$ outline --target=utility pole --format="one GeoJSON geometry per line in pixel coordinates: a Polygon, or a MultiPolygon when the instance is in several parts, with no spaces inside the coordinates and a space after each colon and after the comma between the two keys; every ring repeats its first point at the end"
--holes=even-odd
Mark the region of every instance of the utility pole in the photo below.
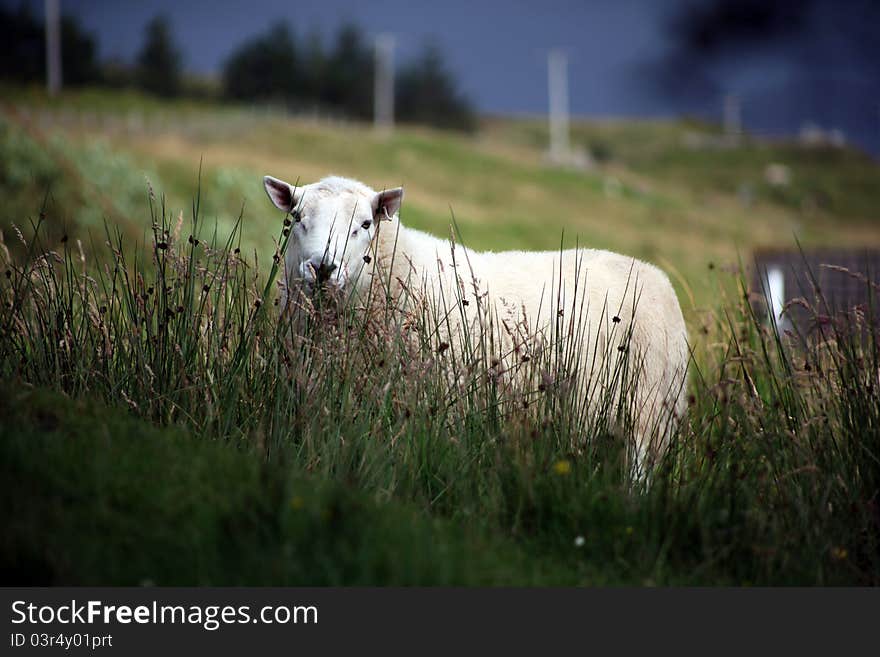
{"type": "Polygon", "coordinates": [[[729,94],[724,97],[723,114],[723,124],[725,135],[729,138],[735,141],[739,139],[742,131],[741,110],[741,102],[739,96],[735,94],[729,94]]]}
{"type": "Polygon", "coordinates": [[[374,126],[378,133],[389,134],[394,126],[394,82],[393,51],[396,43],[392,34],[378,34],[375,39],[375,71],[374,94],[374,126]]]}
{"type": "Polygon", "coordinates": [[[62,84],[61,41],[60,16],[60,0],[45,0],[45,21],[47,89],[49,96],[55,96],[60,92],[62,84]]]}
{"type": "Polygon", "coordinates": [[[570,155],[569,128],[569,108],[567,70],[567,56],[561,49],[553,49],[548,54],[548,84],[549,106],[550,160],[558,164],[566,162],[570,155]]]}

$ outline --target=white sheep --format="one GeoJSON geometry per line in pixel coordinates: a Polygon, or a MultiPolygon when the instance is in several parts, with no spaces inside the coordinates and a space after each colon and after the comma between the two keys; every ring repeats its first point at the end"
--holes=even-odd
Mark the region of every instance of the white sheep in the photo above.
{"type": "Polygon", "coordinates": [[[686,381],[689,353],[686,329],[677,297],[666,275],[652,265],[608,251],[585,249],[545,252],[476,252],[452,241],[402,226],[398,216],[404,189],[396,188],[377,192],[359,182],[335,176],[299,188],[267,175],[263,184],[274,205],[291,215],[292,231],[285,255],[284,304],[288,302],[288,286],[300,286],[309,294],[322,284],[367,299],[377,281],[386,286],[380,298],[399,298],[415,289],[426,290],[450,342],[466,323],[471,331],[488,320],[497,329],[499,354],[506,355],[508,367],[531,347],[537,335],[560,340],[575,334],[580,344],[568,349],[584,367],[579,380],[586,398],[599,399],[585,391],[614,385],[614,356],[629,355],[635,386],[627,393],[637,455],[632,466],[640,478],[653,461],[662,454],[676,425],[686,412],[686,381]]]}

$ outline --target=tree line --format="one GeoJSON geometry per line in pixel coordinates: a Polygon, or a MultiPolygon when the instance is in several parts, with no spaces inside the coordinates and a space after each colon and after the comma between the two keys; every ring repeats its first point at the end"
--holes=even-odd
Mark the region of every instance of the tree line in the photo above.
{"type": "MultiPolygon", "coordinates": [[[[145,26],[142,46],[132,64],[98,60],[96,38],[84,31],[73,16],[64,15],[61,24],[64,86],[94,86],[133,87],[163,97],[206,96],[240,102],[275,104],[294,112],[313,111],[361,120],[373,118],[374,59],[372,45],[358,26],[349,23],[339,28],[328,44],[316,32],[299,36],[283,21],[237,46],[224,61],[219,86],[184,74],[182,52],[175,41],[170,20],[158,15],[145,26]]],[[[395,114],[397,121],[465,131],[476,128],[476,118],[471,103],[461,92],[438,47],[428,43],[420,54],[398,69],[395,81],[395,114]]],[[[18,9],[0,8],[0,37],[5,45],[0,56],[0,79],[28,83],[45,80],[44,24],[24,4],[18,9]]]]}

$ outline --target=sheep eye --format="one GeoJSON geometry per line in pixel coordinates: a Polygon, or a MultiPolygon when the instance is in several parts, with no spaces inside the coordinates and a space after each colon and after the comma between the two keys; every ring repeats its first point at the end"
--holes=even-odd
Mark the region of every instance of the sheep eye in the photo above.
{"type": "Polygon", "coordinates": [[[366,230],[368,230],[369,229],[371,225],[371,221],[369,220],[362,222],[361,227],[366,230]]]}
{"type": "Polygon", "coordinates": [[[293,219],[297,222],[301,221],[302,219],[302,213],[298,210],[293,210],[292,215],[293,219]]]}

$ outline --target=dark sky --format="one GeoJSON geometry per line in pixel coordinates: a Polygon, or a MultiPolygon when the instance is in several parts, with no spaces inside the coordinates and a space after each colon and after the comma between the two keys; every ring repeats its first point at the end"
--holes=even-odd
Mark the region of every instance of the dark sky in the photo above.
{"type": "Polygon", "coordinates": [[[300,35],[315,29],[330,37],[344,20],[352,20],[368,34],[387,32],[396,35],[398,60],[413,55],[428,39],[440,44],[462,87],[482,110],[509,112],[543,112],[546,108],[546,49],[563,46],[570,54],[571,102],[573,110],[580,113],[618,113],[634,107],[636,100],[626,79],[627,69],[660,47],[663,38],[658,19],[658,3],[641,0],[604,0],[589,2],[571,0],[486,2],[477,0],[451,0],[427,2],[416,0],[381,0],[372,2],[347,0],[298,1],[294,0],[207,1],[155,0],[147,2],[108,0],[61,0],[66,11],[77,14],[84,25],[100,37],[102,55],[132,56],[140,43],[144,23],[155,13],[165,13],[171,18],[189,69],[205,73],[217,72],[221,62],[242,39],[264,30],[276,21],[287,20],[300,35]]]}
{"type": "MultiPolygon", "coordinates": [[[[870,0],[840,2],[813,0],[807,27],[797,38],[773,38],[762,45],[728,49],[713,67],[715,86],[695,95],[681,94],[653,85],[654,67],[661,67],[674,44],[669,19],[685,5],[705,5],[713,0],[509,0],[504,2],[487,0],[359,0],[248,0],[61,0],[63,12],[76,15],[84,27],[98,38],[101,58],[116,56],[130,60],[140,47],[144,25],[157,12],[169,16],[188,69],[201,73],[217,73],[225,57],[245,39],[267,29],[274,21],[287,20],[299,36],[317,29],[327,38],[346,20],[358,24],[367,35],[389,32],[397,37],[397,62],[409,58],[431,39],[441,47],[464,92],[484,111],[503,113],[542,113],[546,111],[546,51],[559,46],[569,54],[570,101],[572,113],[586,115],[667,116],[688,113],[717,118],[726,89],[742,95],[745,124],[757,133],[794,133],[808,119],[825,127],[842,127],[851,139],[880,154],[880,67],[870,54],[849,48],[848,35],[879,15],[873,11],[862,22],[853,7],[871,6],[870,0]]],[[[687,83],[693,71],[687,63],[677,75],[687,83]]],[[[43,0],[29,0],[37,13],[42,13],[43,0]]],[[[17,6],[21,0],[0,0],[4,5],[17,6]]],[[[800,2],[779,3],[799,8],[800,2]]]]}

